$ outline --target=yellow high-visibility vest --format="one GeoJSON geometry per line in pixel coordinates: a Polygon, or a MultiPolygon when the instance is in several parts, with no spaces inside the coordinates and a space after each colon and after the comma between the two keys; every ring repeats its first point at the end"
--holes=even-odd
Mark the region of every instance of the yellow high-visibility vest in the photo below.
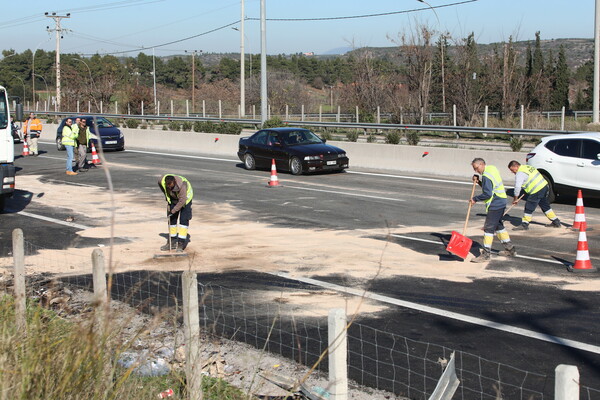
{"type": "Polygon", "coordinates": [[[536,193],[548,185],[547,181],[544,178],[535,167],[528,165],[520,165],[517,172],[522,172],[528,175],[527,179],[522,185],[523,190],[528,194],[532,194],[536,193]]]}
{"type": "Polygon", "coordinates": [[[166,188],[166,184],[165,180],[166,176],[173,176],[179,178],[184,182],[186,183],[187,187],[186,197],[187,197],[185,205],[192,201],[193,195],[193,191],[191,183],[184,177],[183,176],[168,174],[170,175],[164,175],[161,181],[161,185],[165,194],[167,202],[171,205],[171,199],[168,194],[168,189],[166,188]]]}
{"type": "Polygon", "coordinates": [[[486,210],[488,209],[495,196],[502,198],[507,198],[505,190],[499,170],[495,166],[491,165],[486,165],[484,171],[482,175],[490,179],[493,185],[493,191],[492,195],[489,199],[485,201],[486,205],[486,210]]]}

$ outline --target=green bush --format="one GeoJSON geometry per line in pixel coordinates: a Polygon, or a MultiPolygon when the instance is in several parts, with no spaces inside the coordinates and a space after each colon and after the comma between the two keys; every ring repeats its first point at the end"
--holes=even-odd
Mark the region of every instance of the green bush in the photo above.
{"type": "Polygon", "coordinates": [[[418,133],[416,132],[407,132],[405,133],[405,137],[406,139],[408,144],[414,146],[418,145],[420,138],[418,133]]]}
{"type": "Polygon", "coordinates": [[[181,129],[184,131],[191,131],[192,129],[192,123],[188,121],[184,121],[181,125],[181,129]]]}
{"type": "Polygon", "coordinates": [[[399,144],[400,140],[400,134],[396,131],[390,131],[390,132],[386,134],[386,143],[391,144],[399,144]]]}
{"type": "Polygon", "coordinates": [[[357,142],[358,136],[359,136],[358,132],[354,131],[350,131],[352,132],[348,132],[346,135],[347,140],[351,142],[357,142]]]}
{"type": "Polygon", "coordinates": [[[165,124],[162,125],[162,130],[165,131],[169,130],[168,129],[167,125],[165,124]]]}
{"type": "Polygon", "coordinates": [[[125,122],[127,128],[131,128],[133,129],[137,128],[140,124],[140,121],[136,119],[127,119],[125,122]]]}
{"type": "Polygon", "coordinates": [[[283,127],[287,125],[278,117],[274,117],[270,119],[265,121],[262,126],[262,129],[268,128],[281,127],[283,127]]]}
{"type": "Polygon", "coordinates": [[[332,140],[332,136],[330,132],[326,131],[324,131],[323,133],[322,131],[321,137],[322,139],[327,140],[332,140]]]}
{"type": "Polygon", "coordinates": [[[372,113],[364,111],[359,111],[359,122],[364,123],[374,123],[375,121],[375,117],[372,113]]]}
{"type": "Polygon", "coordinates": [[[372,133],[368,135],[367,139],[367,143],[375,143],[377,142],[377,138],[375,134],[372,133]]]}
{"type": "Polygon", "coordinates": [[[168,125],[169,130],[174,131],[179,131],[181,126],[179,122],[177,121],[170,121],[168,125]]]}
{"type": "Polygon", "coordinates": [[[148,125],[144,124],[143,124],[138,128],[143,129],[147,129],[148,127],[148,125]]]}
{"type": "Polygon", "coordinates": [[[516,136],[512,136],[510,139],[510,146],[513,152],[518,152],[522,149],[523,143],[522,139],[516,136]]]}
{"type": "Polygon", "coordinates": [[[220,133],[225,134],[238,135],[241,133],[242,129],[242,125],[238,123],[228,122],[224,122],[217,125],[217,132],[220,133]]]}

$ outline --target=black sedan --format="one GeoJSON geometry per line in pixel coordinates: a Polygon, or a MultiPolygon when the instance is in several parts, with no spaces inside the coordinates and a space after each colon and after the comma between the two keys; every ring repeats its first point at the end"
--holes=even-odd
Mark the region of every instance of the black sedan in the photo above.
{"type": "MultiPolygon", "coordinates": [[[[65,124],[66,120],[70,118],[74,123],[76,118],[81,118],[86,120],[86,125],[90,128],[90,132],[101,138],[102,142],[102,146],[104,150],[116,150],[123,151],[125,145],[124,136],[120,129],[119,129],[107,119],[103,117],[85,116],[81,116],[77,116],[63,118],[57,129],[56,136],[56,145],[58,150],[65,150],[65,148],[62,144],[62,131],[65,124]],[[100,134],[96,132],[96,124],[100,134]],[[96,123],[94,126],[94,118],[96,123]]],[[[97,139],[90,139],[89,147],[93,141],[96,148],[98,148],[98,144],[97,139]]]]}
{"type": "Polygon", "coordinates": [[[274,158],[278,170],[288,171],[295,175],[313,172],[335,170],[341,171],[349,166],[349,160],[344,150],[328,144],[312,132],[306,129],[286,127],[287,128],[273,128],[260,130],[251,136],[240,139],[239,144],[238,156],[248,171],[257,168],[269,168],[274,158]]]}

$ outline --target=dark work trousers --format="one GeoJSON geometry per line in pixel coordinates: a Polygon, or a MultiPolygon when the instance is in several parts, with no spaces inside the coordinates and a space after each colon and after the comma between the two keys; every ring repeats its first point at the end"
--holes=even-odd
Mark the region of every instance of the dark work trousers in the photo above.
{"type": "Polygon", "coordinates": [[[505,229],[503,224],[502,219],[505,209],[505,208],[495,210],[488,210],[484,225],[484,233],[493,234],[498,231],[502,231],[505,229]]]}
{"type": "Polygon", "coordinates": [[[524,214],[532,215],[535,210],[538,204],[544,213],[551,209],[550,203],[548,201],[548,186],[545,186],[544,188],[534,194],[528,195],[527,194],[525,198],[526,202],[524,210],[524,214]]]}
{"type": "MultiPolygon", "coordinates": [[[[178,220],[179,218],[179,224],[187,227],[189,226],[189,222],[192,218],[192,200],[188,204],[183,207],[175,214],[171,215],[170,220],[170,225],[177,225],[178,220]]],[[[175,203],[170,204],[170,210],[175,206],[175,203]]]]}

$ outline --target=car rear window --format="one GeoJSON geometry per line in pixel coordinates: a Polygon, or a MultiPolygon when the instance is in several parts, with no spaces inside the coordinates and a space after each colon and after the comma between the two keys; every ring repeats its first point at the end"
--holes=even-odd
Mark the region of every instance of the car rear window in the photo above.
{"type": "Polygon", "coordinates": [[[552,140],[546,143],[545,147],[556,154],[561,156],[570,157],[579,157],[579,148],[580,140],[576,139],[558,139],[556,140],[552,140]]]}
{"type": "Polygon", "coordinates": [[[582,158],[587,159],[597,160],[600,153],[600,142],[595,140],[583,139],[582,142],[582,158]]]}

